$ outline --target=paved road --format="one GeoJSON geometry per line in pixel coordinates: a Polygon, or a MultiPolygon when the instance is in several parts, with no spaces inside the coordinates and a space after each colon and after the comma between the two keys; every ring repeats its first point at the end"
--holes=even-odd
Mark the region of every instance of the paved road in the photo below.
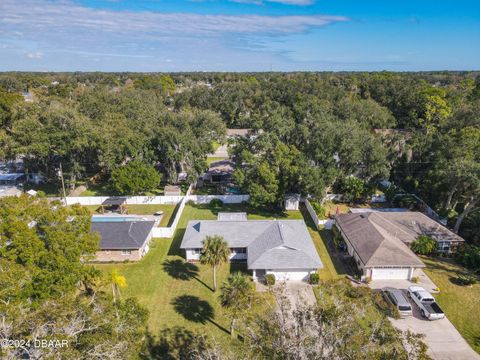
{"type": "Polygon", "coordinates": [[[401,330],[410,330],[416,333],[420,333],[425,335],[424,341],[427,345],[429,349],[429,355],[436,360],[480,360],[480,355],[475,352],[468,344],[456,329],[450,321],[446,318],[440,320],[430,321],[421,317],[420,311],[416,305],[410,300],[414,312],[413,316],[402,319],[391,319],[394,326],[401,330]]]}

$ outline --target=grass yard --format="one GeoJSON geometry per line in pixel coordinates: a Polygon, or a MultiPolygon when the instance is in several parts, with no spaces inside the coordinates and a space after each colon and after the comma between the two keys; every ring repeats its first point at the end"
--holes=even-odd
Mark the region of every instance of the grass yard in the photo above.
{"type": "Polygon", "coordinates": [[[425,272],[440,289],[440,293],[435,295],[435,297],[449,319],[466,340],[478,354],[480,352],[480,282],[470,287],[456,284],[456,274],[466,272],[465,268],[443,259],[435,259],[422,257],[422,259],[427,266],[425,272]]]}
{"type": "Polygon", "coordinates": [[[169,226],[174,217],[177,208],[176,204],[148,204],[144,205],[126,205],[127,210],[128,214],[143,215],[152,215],[158,211],[163,211],[164,213],[159,225],[159,226],[164,227],[169,226]]]}
{"type": "Polygon", "coordinates": [[[207,165],[209,165],[214,162],[228,159],[228,157],[207,157],[207,161],[206,159],[207,165]]]}
{"type": "MultiPolygon", "coordinates": [[[[194,206],[186,206],[175,235],[173,239],[155,239],[150,252],[139,263],[111,264],[94,265],[107,273],[115,268],[122,275],[126,277],[128,285],[122,292],[123,297],[135,296],[150,312],[149,321],[147,325],[151,333],[158,338],[174,328],[183,334],[191,332],[196,332],[213,335],[220,345],[227,347],[233,346],[237,347],[242,345],[238,340],[232,341],[228,333],[229,320],[219,301],[219,291],[215,295],[211,289],[213,282],[211,268],[198,264],[187,264],[180,255],[180,245],[188,221],[192,219],[216,219],[218,211],[249,211],[249,219],[271,219],[275,218],[302,219],[302,214],[298,211],[292,211],[276,214],[266,211],[254,211],[241,204],[224,205],[221,209],[212,210],[207,206],[198,205],[194,206]]],[[[217,281],[219,285],[225,280],[231,271],[245,270],[245,264],[224,264],[217,272],[218,276],[217,281]]],[[[265,301],[257,301],[257,307],[254,311],[262,312],[265,301]]],[[[268,295],[257,293],[260,299],[268,295]]]]}

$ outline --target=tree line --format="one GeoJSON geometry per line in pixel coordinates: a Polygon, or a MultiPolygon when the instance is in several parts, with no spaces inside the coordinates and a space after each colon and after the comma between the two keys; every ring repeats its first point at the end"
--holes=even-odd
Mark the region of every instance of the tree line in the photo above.
{"type": "Polygon", "coordinates": [[[380,180],[391,179],[401,190],[417,194],[442,215],[449,218],[452,227],[467,239],[478,243],[480,195],[479,145],[480,75],[475,72],[440,72],[406,73],[377,72],[373,73],[186,73],[164,74],[98,73],[4,73],[0,75],[0,156],[7,160],[23,154],[29,171],[40,171],[53,181],[57,180],[58,167],[61,163],[68,182],[73,188],[81,180],[95,178],[109,179],[115,170],[136,159],[162,172],[164,181],[175,182],[179,172],[186,172],[191,182],[206,169],[206,155],[213,150],[212,142],[225,142],[225,128],[251,128],[259,135],[248,139],[237,139],[231,151],[237,164],[235,180],[252,195],[253,204],[277,206],[286,192],[298,192],[320,198],[327,190],[342,190],[351,175],[363,182],[362,191],[371,192],[380,180]],[[34,92],[36,100],[31,103],[23,102],[20,91],[34,92]]]}

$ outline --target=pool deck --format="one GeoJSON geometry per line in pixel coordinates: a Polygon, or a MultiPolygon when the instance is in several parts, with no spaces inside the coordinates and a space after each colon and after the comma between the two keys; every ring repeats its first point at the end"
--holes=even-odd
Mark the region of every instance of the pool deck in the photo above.
{"type": "Polygon", "coordinates": [[[159,216],[147,215],[137,215],[133,214],[129,215],[111,213],[113,214],[95,215],[92,216],[92,222],[112,222],[135,221],[155,221],[155,226],[159,225],[163,215],[159,216]]]}

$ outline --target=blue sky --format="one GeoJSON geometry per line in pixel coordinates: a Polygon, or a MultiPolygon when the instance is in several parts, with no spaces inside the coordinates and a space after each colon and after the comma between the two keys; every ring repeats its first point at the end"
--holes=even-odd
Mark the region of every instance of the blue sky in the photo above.
{"type": "Polygon", "coordinates": [[[391,70],[406,71],[431,70],[480,70],[480,1],[404,0],[141,0],[0,0],[0,70],[71,71],[291,71],[299,70],[330,71],[352,70],[357,71],[391,70]]]}

